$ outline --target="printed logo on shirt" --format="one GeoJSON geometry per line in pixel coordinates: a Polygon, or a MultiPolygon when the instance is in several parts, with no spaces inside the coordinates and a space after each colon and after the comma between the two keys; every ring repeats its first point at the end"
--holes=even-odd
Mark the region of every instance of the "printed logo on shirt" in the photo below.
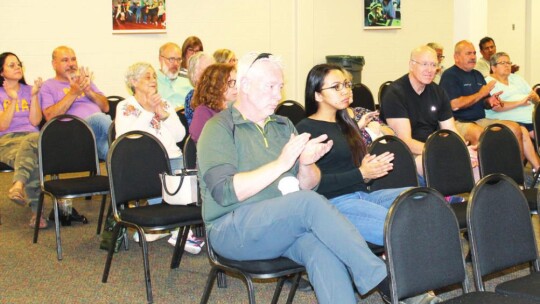
{"type": "MultiPolygon", "coordinates": [[[[21,101],[20,99],[20,108],[18,102],[15,107],[15,112],[19,112],[24,111],[24,112],[29,111],[29,105],[26,99],[22,99],[21,101]]],[[[8,105],[10,101],[9,99],[5,99],[3,102],[3,106],[4,112],[8,107],[8,105]]]]}
{"type": "MultiPolygon", "coordinates": [[[[63,91],[66,96],[67,94],[70,90],[70,88],[63,88],[63,91]]],[[[82,98],[86,96],[84,92],[82,92],[81,95],[79,95],[76,99],[82,98]]]]}

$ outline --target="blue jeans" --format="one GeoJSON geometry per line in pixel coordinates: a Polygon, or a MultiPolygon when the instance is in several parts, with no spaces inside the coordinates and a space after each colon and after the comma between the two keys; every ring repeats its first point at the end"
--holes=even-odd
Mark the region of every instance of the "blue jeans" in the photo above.
{"type": "Polygon", "coordinates": [[[409,188],[405,188],[385,189],[369,193],[360,191],[336,197],[329,200],[351,223],[355,225],[360,234],[369,242],[378,245],[384,245],[384,226],[388,210],[398,195],[409,188]]]}
{"type": "Polygon", "coordinates": [[[319,303],[356,303],[351,277],[359,292],[365,295],[387,276],[385,263],[373,254],[362,237],[348,220],[322,196],[312,191],[298,191],[287,195],[242,206],[212,222],[208,226],[209,237],[215,251],[226,258],[240,260],[270,259],[284,256],[306,267],[311,282],[314,287],[319,303]]]}
{"type": "Polygon", "coordinates": [[[96,144],[98,156],[99,160],[106,160],[109,147],[108,144],[108,130],[112,122],[111,117],[105,113],[99,112],[89,116],[85,119],[92,129],[94,133],[96,140],[96,144]]]}
{"type": "MultiPolygon", "coordinates": [[[[173,173],[178,170],[180,170],[184,168],[183,161],[183,156],[179,156],[181,157],[169,159],[170,163],[171,171],[173,173]]],[[[156,198],[148,199],[147,201],[150,206],[151,205],[158,204],[162,202],[162,198],[160,197],[156,198]]]]}

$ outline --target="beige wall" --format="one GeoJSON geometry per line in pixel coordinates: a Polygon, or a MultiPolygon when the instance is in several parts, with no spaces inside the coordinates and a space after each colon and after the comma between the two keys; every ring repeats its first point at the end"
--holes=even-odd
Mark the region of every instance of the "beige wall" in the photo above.
{"type": "MultiPolygon", "coordinates": [[[[180,45],[188,35],[197,35],[202,39],[206,51],[211,53],[218,48],[231,48],[239,55],[251,50],[268,51],[284,56],[286,83],[284,98],[302,101],[306,74],[313,65],[325,61],[325,55],[347,54],[364,56],[366,61],[363,73],[363,82],[370,87],[376,97],[378,86],[385,81],[395,79],[407,72],[407,63],[410,50],[415,46],[432,41],[440,42],[446,49],[446,66],[452,65],[452,48],[455,41],[454,24],[454,0],[405,0],[402,8],[403,28],[398,30],[363,30],[363,0],[263,0],[191,1],[169,0],[167,7],[167,34],[111,34],[111,8],[109,1],[37,0],[21,0],[17,1],[0,1],[0,17],[4,24],[0,40],[0,51],[12,51],[18,54],[25,64],[28,81],[38,76],[48,78],[54,75],[49,61],[52,49],[62,43],[71,46],[76,50],[80,65],[88,66],[95,72],[95,83],[108,95],[127,95],[123,82],[123,74],[127,66],[137,61],[147,61],[158,67],[158,47],[165,42],[174,41],[180,45]]],[[[488,33],[496,39],[499,48],[508,50],[512,55],[514,61],[540,63],[537,52],[527,54],[524,49],[526,35],[533,37],[535,33],[525,33],[522,29],[528,24],[519,20],[514,22],[521,31],[519,37],[514,37],[514,32],[508,32],[506,23],[489,27],[488,33]]],[[[526,2],[531,7],[534,0],[518,0],[519,4],[511,10],[522,17],[526,2]]],[[[507,13],[492,6],[489,11],[503,16],[507,13]]],[[[503,4],[504,0],[488,0],[503,4]]],[[[531,75],[540,80],[540,75],[531,75]]],[[[537,3],[535,10],[540,10],[537,3]]]]}

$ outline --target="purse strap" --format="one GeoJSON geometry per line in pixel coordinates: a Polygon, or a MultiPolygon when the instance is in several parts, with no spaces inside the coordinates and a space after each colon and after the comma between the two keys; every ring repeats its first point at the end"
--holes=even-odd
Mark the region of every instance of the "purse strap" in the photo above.
{"type": "Polygon", "coordinates": [[[181,188],[181,186],[182,186],[185,174],[185,172],[183,169],[182,172],[181,171],[180,175],[169,175],[171,176],[179,176],[181,177],[180,182],[177,189],[173,192],[170,192],[167,187],[166,182],[166,177],[168,174],[165,172],[164,171],[161,175],[163,188],[166,193],[170,196],[173,196],[177,194],[181,188]]]}

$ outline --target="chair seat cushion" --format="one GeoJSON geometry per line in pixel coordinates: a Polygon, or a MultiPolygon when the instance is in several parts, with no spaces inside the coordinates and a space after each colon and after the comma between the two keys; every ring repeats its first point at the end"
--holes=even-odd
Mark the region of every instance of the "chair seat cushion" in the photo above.
{"type": "Polygon", "coordinates": [[[467,212],[467,202],[462,202],[464,203],[454,203],[450,204],[451,209],[453,210],[455,214],[459,224],[459,229],[463,229],[467,228],[466,216],[467,212]]]}
{"type": "Polygon", "coordinates": [[[58,197],[60,196],[75,195],[73,196],[92,194],[92,193],[101,194],[109,191],[109,181],[107,176],[85,176],[87,177],[67,178],[54,180],[44,181],[44,190],[58,197]]]}
{"type": "Polygon", "coordinates": [[[533,300],[540,303],[540,273],[535,272],[529,275],[502,283],[496,286],[495,291],[502,294],[512,296],[517,296],[528,299],[533,300]]]}
{"type": "Polygon", "coordinates": [[[529,188],[531,189],[526,189],[522,190],[522,191],[526,198],[529,205],[530,211],[537,211],[537,201],[538,189],[536,188],[529,188]]]}
{"type": "Polygon", "coordinates": [[[263,277],[267,278],[283,276],[283,272],[291,271],[289,273],[294,273],[300,271],[302,271],[304,267],[287,258],[283,257],[279,257],[275,259],[265,260],[259,260],[243,261],[231,260],[223,257],[216,254],[219,262],[224,265],[241,270],[241,271],[256,275],[261,274],[267,274],[263,277]],[[275,273],[275,276],[270,275],[271,273],[275,273]]]}
{"type": "Polygon", "coordinates": [[[464,304],[468,303],[479,304],[491,304],[495,303],[502,304],[521,304],[536,303],[530,300],[512,297],[499,294],[492,292],[471,292],[442,302],[442,303],[457,304],[464,304]]]}
{"type": "Polygon", "coordinates": [[[123,221],[133,223],[140,226],[147,227],[155,227],[172,225],[178,223],[184,223],[187,225],[202,223],[202,219],[201,208],[196,206],[189,206],[171,205],[165,203],[150,205],[132,208],[123,209],[120,216],[123,221]]]}

